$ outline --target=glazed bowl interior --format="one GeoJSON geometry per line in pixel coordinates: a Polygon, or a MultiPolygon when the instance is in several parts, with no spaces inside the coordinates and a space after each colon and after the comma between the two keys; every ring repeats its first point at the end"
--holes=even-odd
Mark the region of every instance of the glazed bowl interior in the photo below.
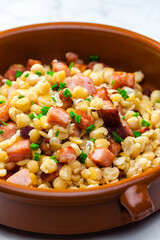
{"type": "MultiPolygon", "coordinates": [[[[122,29],[114,27],[103,25],[83,23],[50,23],[46,24],[33,25],[9,30],[0,33],[0,74],[3,74],[7,69],[9,65],[17,63],[26,65],[26,63],[29,58],[41,60],[45,64],[50,64],[51,61],[56,58],[62,60],[64,60],[65,53],[69,51],[77,52],[80,56],[87,63],[90,55],[94,55],[95,54],[99,56],[100,61],[105,63],[117,70],[132,72],[140,70],[145,74],[144,86],[151,89],[155,88],[159,89],[159,77],[160,55],[160,44],[150,39],[138,34],[122,29]]],[[[28,188],[12,185],[1,180],[1,187],[10,189],[13,188],[19,192],[26,189],[28,192],[38,194],[38,192],[44,192],[44,195],[50,191],[52,192],[59,192],[55,190],[45,190],[28,188]]],[[[122,185],[120,182],[97,188],[100,190],[103,188],[124,187],[127,183],[130,184],[134,178],[135,182],[142,178],[147,178],[147,173],[129,179],[123,180],[122,185]]],[[[150,175],[157,171],[159,167],[149,171],[150,175]]],[[[75,193],[79,190],[67,190],[68,192],[75,193]]],[[[81,190],[79,191],[85,193],[87,190],[81,190]]],[[[62,193],[65,191],[58,191],[62,193]]]]}

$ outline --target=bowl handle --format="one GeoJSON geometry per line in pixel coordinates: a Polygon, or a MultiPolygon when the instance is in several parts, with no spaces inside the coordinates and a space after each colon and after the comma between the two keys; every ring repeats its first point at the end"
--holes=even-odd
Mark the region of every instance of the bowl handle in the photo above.
{"type": "Polygon", "coordinates": [[[139,185],[134,185],[125,190],[123,194],[121,195],[120,200],[121,204],[127,209],[130,214],[133,221],[137,221],[140,220],[154,212],[154,207],[152,202],[148,194],[147,188],[149,187],[145,184],[137,184],[139,185]]]}

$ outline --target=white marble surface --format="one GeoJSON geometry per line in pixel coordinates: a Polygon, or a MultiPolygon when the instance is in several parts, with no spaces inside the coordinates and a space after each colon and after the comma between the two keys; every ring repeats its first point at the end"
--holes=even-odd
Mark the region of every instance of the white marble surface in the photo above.
{"type": "MultiPolygon", "coordinates": [[[[138,32],[154,39],[160,42],[160,0],[133,0],[135,1],[127,0],[0,0],[0,31],[6,29],[24,25],[43,22],[68,21],[93,22],[107,24],[125,28],[138,32]]],[[[160,240],[160,211],[143,221],[119,229],[97,233],[84,235],[70,236],[45,235],[29,233],[12,229],[0,225],[0,240],[37,239],[87,239],[100,240],[104,239],[115,240],[136,240],[134,239],[156,240],[160,240]]]]}

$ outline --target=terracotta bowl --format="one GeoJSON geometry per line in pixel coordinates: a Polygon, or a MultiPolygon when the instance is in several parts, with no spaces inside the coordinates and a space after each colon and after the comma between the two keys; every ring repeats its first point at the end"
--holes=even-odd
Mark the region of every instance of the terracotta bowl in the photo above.
{"type": "MultiPolygon", "coordinates": [[[[24,187],[15,185],[0,181],[0,223],[12,227],[29,231],[44,233],[57,233],[61,234],[93,232],[112,228],[140,220],[160,209],[160,193],[159,189],[160,183],[160,167],[157,167],[140,175],[106,186],[84,190],[66,190],[62,191],[52,190],[44,190],[24,187]]],[[[81,23],[50,23],[45,24],[27,26],[9,30],[0,33],[0,73],[4,73],[8,66],[15,63],[21,63],[25,64],[28,58],[38,59],[45,63],[50,63],[53,58],[63,59],[66,51],[74,51],[80,54],[81,58],[87,61],[90,54],[99,54],[100,60],[119,70],[129,71],[142,70],[146,76],[144,84],[152,88],[159,88],[160,44],[152,40],[139,34],[115,27],[95,24],[81,23]]]]}

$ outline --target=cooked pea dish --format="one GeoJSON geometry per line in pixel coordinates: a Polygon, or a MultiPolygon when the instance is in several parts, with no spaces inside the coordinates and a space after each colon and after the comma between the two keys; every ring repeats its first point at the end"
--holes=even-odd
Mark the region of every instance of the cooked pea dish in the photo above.
{"type": "Polygon", "coordinates": [[[50,65],[44,65],[38,60],[29,59],[26,66],[18,64],[11,65],[4,75],[0,77],[1,86],[0,91],[0,178],[10,183],[46,189],[81,189],[101,186],[140,174],[160,164],[160,90],[151,91],[147,89],[143,90],[140,84],[144,77],[143,73],[139,71],[132,73],[117,71],[111,67],[99,61],[98,56],[91,56],[88,65],[83,62],[76,53],[67,52],[65,62],[54,59],[50,65]]]}

